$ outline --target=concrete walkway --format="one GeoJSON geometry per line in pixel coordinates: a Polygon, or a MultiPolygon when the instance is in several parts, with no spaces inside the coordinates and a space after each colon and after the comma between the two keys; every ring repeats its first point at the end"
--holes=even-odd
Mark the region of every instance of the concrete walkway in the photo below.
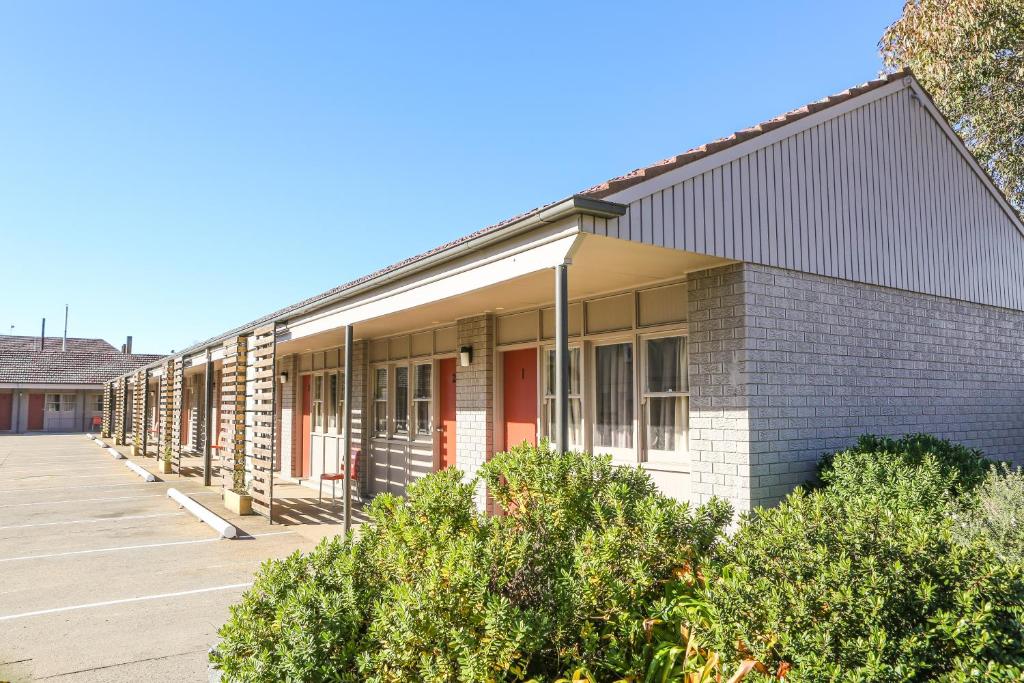
{"type": "Polygon", "coordinates": [[[262,560],[312,548],[318,537],[256,517],[229,517],[218,504],[218,493],[199,484],[184,486],[178,481],[146,483],[84,435],[40,435],[32,436],[0,436],[0,681],[46,680],[69,681],[205,681],[208,677],[206,651],[216,640],[216,632],[251,581],[262,560]],[[218,540],[216,532],[181,509],[165,495],[173,485],[235,523],[247,536],[238,540],[218,540]]]}

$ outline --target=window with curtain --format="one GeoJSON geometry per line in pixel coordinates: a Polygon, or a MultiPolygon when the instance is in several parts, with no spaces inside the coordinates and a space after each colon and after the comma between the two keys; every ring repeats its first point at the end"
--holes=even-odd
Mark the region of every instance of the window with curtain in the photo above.
{"type": "Polygon", "coordinates": [[[383,436],[387,434],[387,387],[388,381],[386,368],[376,368],[375,373],[374,396],[374,431],[376,435],[383,436]]]}
{"type": "MultiPolygon", "coordinates": [[[[574,347],[569,349],[569,383],[568,392],[569,404],[568,408],[569,416],[569,448],[580,450],[584,447],[582,428],[582,399],[580,357],[580,348],[574,347]]],[[[556,391],[555,349],[548,349],[545,356],[544,418],[543,433],[546,438],[553,442],[555,429],[556,415],[556,391]]]]}
{"type": "Polygon", "coordinates": [[[327,394],[327,427],[330,432],[336,432],[338,425],[338,415],[337,411],[338,405],[338,374],[332,373],[327,376],[328,387],[327,394]]]}
{"type": "Polygon", "coordinates": [[[643,393],[644,415],[644,431],[648,462],[679,462],[686,451],[688,412],[688,377],[686,357],[686,339],[681,336],[646,339],[644,343],[645,365],[643,393]]]}
{"type": "Polygon", "coordinates": [[[415,365],[415,381],[413,399],[415,410],[415,433],[419,436],[431,436],[432,375],[432,366],[428,364],[415,365]]]}
{"type": "Polygon", "coordinates": [[[313,378],[313,397],[312,401],[313,421],[313,426],[315,431],[322,431],[323,427],[324,412],[323,407],[323,375],[315,375],[313,378]]]}
{"type": "Polygon", "coordinates": [[[395,379],[394,434],[407,435],[409,428],[409,367],[395,367],[395,379]]]}
{"type": "Polygon", "coordinates": [[[60,412],[62,409],[61,405],[62,403],[62,395],[58,394],[48,394],[46,398],[46,408],[47,412],[60,412]]]}
{"type": "Polygon", "coordinates": [[[344,411],[345,407],[344,400],[344,372],[340,372],[336,374],[337,380],[336,412],[337,418],[337,434],[343,434],[344,430],[344,411]]]}
{"type": "Polygon", "coordinates": [[[605,452],[629,458],[632,454],[616,452],[634,449],[634,371],[633,344],[629,342],[595,346],[594,389],[595,395],[594,418],[594,451],[605,452]]]}

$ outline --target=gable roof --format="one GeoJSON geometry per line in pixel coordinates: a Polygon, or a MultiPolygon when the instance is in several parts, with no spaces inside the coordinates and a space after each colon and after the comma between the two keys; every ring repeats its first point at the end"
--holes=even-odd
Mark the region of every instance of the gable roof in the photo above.
{"type": "Polygon", "coordinates": [[[759,136],[765,133],[879,88],[912,74],[908,67],[852,87],[741,130],[644,167],[639,168],[586,189],[579,194],[602,198],[670,171],[759,136]]]}
{"type": "Polygon", "coordinates": [[[160,359],[160,354],[123,354],[103,339],[67,338],[67,351],[61,351],[63,338],[54,337],[45,339],[44,349],[40,349],[40,337],[7,335],[0,337],[0,384],[62,384],[75,385],[90,384],[97,385],[160,359]]]}
{"type": "MultiPolygon", "coordinates": [[[[206,348],[230,336],[245,333],[273,321],[286,319],[290,315],[342,295],[346,292],[445,252],[487,236],[502,232],[526,220],[534,218],[565,202],[612,199],[617,193],[668,172],[688,165],[777,129],[871,92],[913,75],[909,69],[902,69],[828,96],[734,133],[590,187],[563,199],[543,205],[479,230],[292,304],[191,346],[175,355],[186,355],[206,348]]],[[[978,164],[946,122],[947,131],[974,165],[1016,224],[1020,225],[1019,218],[983,168],[978,164]]],[[[928,94],[917,84],[916,88],[930,101],[928,94]]]]}

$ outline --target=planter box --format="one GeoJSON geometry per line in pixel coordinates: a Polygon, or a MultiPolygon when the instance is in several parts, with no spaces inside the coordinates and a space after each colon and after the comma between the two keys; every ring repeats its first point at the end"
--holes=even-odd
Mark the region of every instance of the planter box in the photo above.
{"type": "Polygon", "coordinates": [[[226,508],[232,512],[239,515],[248,515],[252,514],[252,496],[245,494],[237,494],[229,489],[225,489],[224,494],[224,503],[226,508]]]}
{"type": "Polygon", "coordinates": [[[169,474],[173,473],[172,466],[173,466],[173,462],[161,459],[158,466],[160,474],[169,474]]]}

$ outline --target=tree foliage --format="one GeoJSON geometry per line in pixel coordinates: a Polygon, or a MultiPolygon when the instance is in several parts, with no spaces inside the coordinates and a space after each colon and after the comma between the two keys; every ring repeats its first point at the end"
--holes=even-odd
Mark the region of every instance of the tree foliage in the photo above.
{"type": "Polygon", "coordinates": [[[878,45],[886,66],[894,70],[908,66],[934,99],[936,104],[981,164],[989,173],[1018,211],[1024,210],[1024,49],[1024,0],[907,0],[901,17],[886,30],[878,45]]]}

